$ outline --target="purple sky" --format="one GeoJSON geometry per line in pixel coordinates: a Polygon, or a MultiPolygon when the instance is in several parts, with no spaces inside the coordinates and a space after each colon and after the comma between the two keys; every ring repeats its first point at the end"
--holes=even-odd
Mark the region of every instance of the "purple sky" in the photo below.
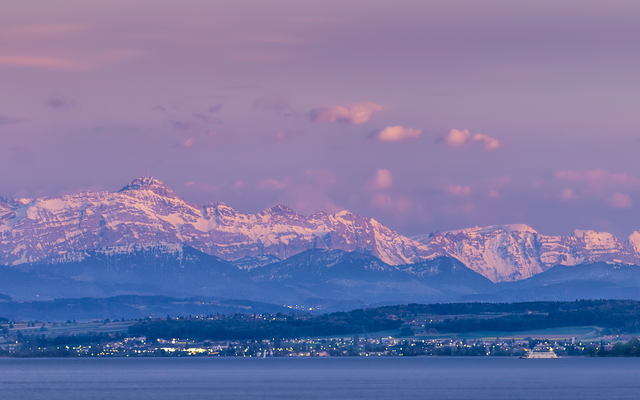
{"type": "Polygon", "coordinates": [[[545,234],[568,234],[575,228],[605,230],[624,238],[640,225],[640,174],[638,156],[640,149],[640,2],[579,0],[435,1],[333,1],[205,1],[85,1],[45,0],[4,4],[0,16],[0,195],[7,197],[55,196],[87,190],[115,190],[147,172],[170,185],[182,198],[201,204],[223,201],[244,213],[283,203],[304,214],[345,209],[373,217],[405,235],[491,224],[524,223],[545,234]]]}

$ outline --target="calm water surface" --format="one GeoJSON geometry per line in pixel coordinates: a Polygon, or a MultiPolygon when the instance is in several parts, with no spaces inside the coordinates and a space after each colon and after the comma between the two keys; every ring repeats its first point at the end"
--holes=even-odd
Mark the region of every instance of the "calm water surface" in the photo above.
{"type": "Polygon", "coordinates": [[[426,357],[422,358],[367,358],[255,359],[221,358],[75,359],[0,359],[0,398],[5,400],[22,399],[78,399],[296,399],[640,399],[640,359],[565,358],[560,360],[521,360],[514,358],[464,358],[426,357]]]}

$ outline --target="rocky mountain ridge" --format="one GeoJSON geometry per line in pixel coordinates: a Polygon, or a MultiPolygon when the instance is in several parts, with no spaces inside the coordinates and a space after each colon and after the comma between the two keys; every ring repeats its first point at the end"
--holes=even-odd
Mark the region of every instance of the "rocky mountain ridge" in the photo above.
{"type": "Polygon", "coordinates": [[[203,206],[184,201],[164,183],[151,177],[134,179],[117,192],[86,192],[74,195],[33,199],[0,199],[0,264],[12,266],[38,262],[62,263],[75,260],[86,252],[101,249],[116,249],[126,251],[140,247],[164,244],[170,252],[172,245],[186,245],[228,261],[244,259],[236,267],[251,270],[254,260],[261,260],[262,264],[271,262],[270,257],[285,259],[310,249],[339,250],[369,254],[390,265],[410,264],[443,256],[456,258],[473,270],[495,282],[521,280],[545,271],[556,265],[574,265],[592,262],[609,262],[623,264],[640,264],[640,231],[633,232],[626,243],[606,232],[576,231],[570,236],[552,236],[542,235],[526,225],[504,225],[436,233],[409,238],[390,229],[372,218],[359,216],[346,210],[335,214],[318,212],[310,216],[304,216],[283,205],[269,208],[255,214],[244,214],[223,203],[213,203],[203,206]]]}

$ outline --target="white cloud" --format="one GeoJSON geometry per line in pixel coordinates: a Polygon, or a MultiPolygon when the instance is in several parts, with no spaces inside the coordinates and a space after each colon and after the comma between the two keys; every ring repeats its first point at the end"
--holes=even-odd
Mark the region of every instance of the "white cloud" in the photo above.
{"type": "Polygon", "coordinates": [[[389,210],[393,209],[394,205],[393,200],[387,195],[381,194],[377,194],[372,198],[371,203],[373,207],[385,210],[389,210]]]}
{"type": "Polygon", "coordinates": [[[611,196],[607,199],[608,203],[613,207],[616,208],[631,208],[632,206],[632,202],[629,196],[621,193],[620,192],[616,192],[611,196]]]}
{"type": "Polygon", "coordinates": [[[560,197],[562,198],[560,199],[567,201],[575,199],[576,197],[574,194],[573,190],[569,188],[565,188],[562,192],[560,197]]]}
{"type": "Polygon", "coordinates": [[[375,138],[380,141],[400,141],[408,139],[414,139],[420,137],[421,131],[416,129],[406,128],[399,126],[391,126],[385,128],[376,134],[375,138]]]}
{"type": "Polygon", "coordinates": [[[469,143],[475,142],[484,144],[485,150],[493,150],[501,147],[505,145],[498,140],[489,136],[479,133],[472,136],[469,130],[465,129],[461,130],[455,129],[451,129],[448,134],[443,138],[444,142],[455,147],[459,147],[469,143]]]}
{"type": "Polygon", "coordinates": [[[469,140],[470,136],[470,132],[466,129],[463,130],[451,129],[449,133],[444,137],[444,141],[448,144],[452,146],[461,146],[465,144],[469,140]]]}
{"type": "Polygon", "coordinates": [[[267,178],[269,179],[262,180],[257,183],[257,187],[264,189],[275,189],[280,190],[285,188],[288,184],[287,180],[279,180],[272,178],[267,178]]]}
{"type": "Polygon", "coordinates": [[[313,109],[309,114],[309,118],[314,122],[334,122],[356,124],[360,124],[368,122],[374,112],[382,110],[382,106],[374,103],[358,103],[348,107],[339,106],[335,106],[313,109]]]}
{"type": "Polygon", "coordinates": [[[640,186],[640,180],[626,173],[620,173],[616,174],[600,169],[595,170],[585,170],[587,171],[573,170],[557,171],[555,175],[557,179],[564,181],[579,182],[584,182],[594,188],[606,188],[616,186],[635,187],[640,186]]]}
{"type": "Polygon", "coordinates": [[[4,115],[0,115],[0,125],[4,124],[8,124],[19,123],[29,121],[26,119],[20,118],[4,115]]]}
{"type": "Polygon", "coordinates": [[[475,134],[471,139],[471,141],[476,142],[480,142],[484,143],[486,151],[487,150],[493,150],[499,148],[503,146],[504,145],[497,140],[497,139],[481,134],[475,134]]]}
{"type": "Polygon", "coordinates": [[[393,183],[393,175],[389,170],[385,169],[379,169],[376,173],[372,182],[371,187],[374,189],[380,189],[378,190],[386,189],[391,187],[393,183]]]}
{"type": "Polygon", "coordinates": [[[446,193],[453,196],[469,196],[471,193],[471,189],[469,186],[453,185],[447,185],[445,188],[445,193],[446,193]]]}

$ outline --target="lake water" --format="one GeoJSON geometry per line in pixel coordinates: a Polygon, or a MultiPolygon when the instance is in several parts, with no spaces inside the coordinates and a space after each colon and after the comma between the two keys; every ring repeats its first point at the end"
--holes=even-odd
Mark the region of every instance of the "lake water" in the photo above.
{"type": "Polygon", "coordinates": [[[386,358],[278,358],[256,359],[226,358],[56,359],[0,359],[0,398],[7,400],[17,399],[46,400],[133,399],[366,399],[634,399],[640,398],[640,359],[606,358],[565,358],[558,360],[522,360],[515,358],[472,358],[452,357],[386,358]]]}

